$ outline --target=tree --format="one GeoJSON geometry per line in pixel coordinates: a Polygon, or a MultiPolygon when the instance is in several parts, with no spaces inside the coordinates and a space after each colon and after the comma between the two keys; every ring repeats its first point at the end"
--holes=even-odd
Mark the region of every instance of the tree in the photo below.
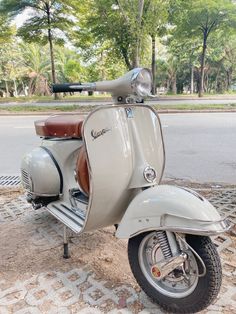
{"type": "MultiPolygon", "coordinates": [[[[79,27],[76,38],[77,45],[84,51],[88,51],[87,57],[93,58],[99,50],[102,56],[99,60],[104,60],[104,56],[109,59],[116,59],[119,64],[124,63],[129,70],[144,64],[151,65],[153,77],[153,85],[152,90],[154,94],[156,90],[155,81],[156,83],[156,36],[164,34],[166,21],[167,21],[169,0],[135,0],[131,1],[121,0],[92,0],[88,1],[82,1],[82,5],[85,9],[82,15],[79,16],[79,27]],[[152,49],[148,49],[150,44],[150,36],[151,38],[152,49]],[[122,57],[123,63],[119,61],[122,57]]],[[[78,5],[81,7],[81,1],[78,5]]]]}
{"type": "Polygon", "coordinates": [[[0,44],[2,45],[10,41],[13,34],[13,28],[10,26],[8,17],[6,15],[0,14],[0,44]]]}
{"type": "Polygon", "coordinates": [[[25,69],[22,63],[22,57],[18,42],[17,42],[16,38],[12,38],[11,42],[4,43],[4,45],[0,46],[0,81],[3,81],[7,97],[8,97],[9,95],[18,97],[18,83],[20,83],[22,78],[25,74],[25,69]]]}
{"type": "Polygon", "coordinates": [[[9,60],[9,52],[8,47],[9,49],[9,43],[11,42],[14,31],[13,27],[10,26],[8,17],[4,14],[0,14],[0,81],[4,81],[5,85],[6,92],[7,98],[9,95],[9,91],[8,82],[6,76],[7,70],[8,72],[7,66],[6,66],[9,60]]]}
{"type": "Polygon", "coordinates": [[[4,45],[0,47],[0,79],[1,83],[3,81],[5,86],[3,88],[5,87],[6,95],[8,98],[9,96],[9,87],[8,83],[9,79],[9,72],[8,63],[10,60],[10,55],[9,51],[11,51],[11,46],[9,43],[5,43],[4,45]]]}
{"type": "Polygon", "coordinates": [[[28,19],[18,30],[18,35],[22,36],[26,41],[33,42],[39,42],[43,45],[48,41],[50,49],[51,66],[52,82],[56,84],[56,75],[53,44],[53,41],[57,41],[60,42],[64,41],[65,36],[61,33],[63,31],[65,35],[66,30],[74,24],[72,17],[74,11],[74,5],[73,1],[57,0],[21,0],[23,1],[15,0],[2,0],[0,6],[0,12],[9,14],[9,16],[13,17],[25,11],[27,8],[32,10],[33,16],[28,19]]]}
{"type": "Polygon", "coordinates": [[[34,94],[39,95],[49,95],[50,93],[49,87],[50,67],[50,59],[46,49],[41,47],[39,44],[33,43],[21,43],[20,46],[22,57],[21,56],[23,66],[25,67],[25,77],[27,78],[28,86],[28,92],[30,96],[34,94]]]}
{"type": "MultiPolygon", "coordinates": [[[[117,18],[120,18],[121,28],[123,24],[123,27],[127,33],[126,35],[128,40],[130,40],[130,59],[129,64],[126,59],[126,62],[130,69],[132,68],[139,67],[140,61],[140,51],[142,43],[142,39],[144,36],[144,17],[146,1],[144,0],[136,0],[132,1],[120,0],[116,0],[116,6],[112,5],[110,8],[117,12],[117,18]]],[[[149,1],[147,1],[149,7],[149,1]]]]}
{"type": "Polygon", "coordinates": [[[204,86],[204,76],[205,64],[207,48],[208,41],[210,36],[219,29],[225,29],[230,28],[235,18],[235,12],[236,8],[231,0],[211,0],[206,2],[205,0],[191,0],[187,2],[182,0],[175,2],[173,0],[173,6],[171,14],[172,22],[177,26],[174,32],[174,36],[181,38],[188,37],[195,38],[201,38],[202,42],[202,48],[200,56],[200,62],[201,64],[200,69],[199,92],[199,97],[203,96],[204,86]]]}
{"type": "Polygon", "coordinates": [[[81,65],[80,61],[81,57],[78,53],[73,50],[63,47],[57,47],[57,50],[55,56],[58,72],[58,80],[61,82],[73,82],[86,81],[85,67],[81,65]]]}
{"type": "MultiPolygon", "coordinates": [[[[107,46],[109,44],[111,49],[118,59],[122,58],[124,61],[128,69],[132,69],[133,65],[133,50],[134,34],[131,33],[126,22],[126,12],[122,14],[116,1],[110,0],[83,0],[78,5],[82,4],[83,7],[87,9],[83,11],[83,15],[79,11],[79,25],[78,30],[75,36],[75,44],[87,52],[87,57],[93,58],[93,55],[102,49],[103,45],[107,46]]],[[[122,9],[123,11],[123,4],[122,9]]]]}
{"type": "Polygon", "coordinates": [[[157,81],[156,83],[158,87],[165,87],[167,91],[167,92],[171,92],[172,94],[176,94],[177,90],[177,86],[176,82],[177,76],[178,64],[176,58],[170,55],[169,55],[167,59],[165,60],[160,60],[162,59],[157,60],[157,65],[159,70],[158,72],[158,76],[157,81]]]}
{"type": "Polygon", "coordinates": [[[122,29],[123,25],[120,18],[117,19],[117,9],[112,7],[115,1],[105,0],[100,0],[96,1],[93,0],[79,2],[77,12],[78,26],[71,36],[73,39],[73,43],[78,49],[80,55],[83,59],[83,63],[85,64],[87,80],[94,81],[108,79],[113,79],[122,74],[128,69],[132,69],[130,55],[130,42],[127,38],[127,32],[122,29]]]}
{"type": "MultiPolygon", "coordinates": [[[[82,4],[89,7],[83,15],[79,17],[79,23],[78,38],[79,45],[87,44],[91,43],[90,47],[95,46],[101,47],[101,43],[109,43],[110,46],[113,53],[118,59],[122,58],[128,69],[140,66],[142,54],[142,51],[145,47],[147,41],[147,37],[152,34],[156,34],[159,26],[164,23],[165,16],[164,9],[168,1],[154,0],[135,0],[131,1],[121,0],[88,0],[82,2],[82,4]]],[[[81,6],[81,1],[79,5],[81,6]]]]}
{"type": "Polygon", "coordinates": [[[192,95],[195,89],[194,85],[194,81],[195,73],[200,66],[199,59],[199,54],[201,47],[201,43],[198,38],[184,37],[180,41],[178,37],[173,36],[168,39],[166,44],[167,46],[167,51],[169,56],[168,58],[169,60],[171,55],[175,59],[176,67],[178,64],[178,71],[176,74],[177,92],[183,92],[184,87],[188,89],[192,95]]]}
{"type": "Polygon", "coordinates": [[[144,17],[145,29],[147,33],[151,38],[151,65],[153,80],[152,93],[155,94],[156,92],[156,37],[158,36],[162,36],[167,33],[165,32],[167,31],[166,27],[168,17],[169,1],[161,0],[150,0],[145,2],[144,11],[144,17]]]}
{"type": "Polygon", "coordinates": [[[236,71],[236,44],[235,35],[233,34],[229,39],[224,46],[223,69],[224,68],[226,75],[227,84],[226,85],[228,90],[230,89],[233,82],[233,77],[235,77],[236,71]]]}

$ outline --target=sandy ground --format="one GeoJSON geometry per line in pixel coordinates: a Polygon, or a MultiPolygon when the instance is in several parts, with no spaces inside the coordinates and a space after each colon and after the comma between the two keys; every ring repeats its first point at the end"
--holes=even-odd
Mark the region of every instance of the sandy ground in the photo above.
{"type": "MultiPolygon", "coordinates": [[[[78,237],[70,233],[70,243],[69,245],[71,258],[67,260],[62,258],[62,237],[55,234],[55,230],[50,229],[52,224],[56,225],[58,229],[62,229],[60,224],[45,211],[41,210],[35,213],[31,208],[26,208],[26,213],[20,212],[15,219],[7,219],[3,222],[0,221],[0,249],[1,253],[0,264],[0,291],[11,288],[16,281],[26,281],[41,273],[53,274],[55,272],[67,272],[73,269],[85,269],[90,273],[95,274],[95,280],[105,282],[105,287],[109,289],[122,285],[125,283],[137,293],[140,293],[140,289],[135,280],[132,274],[128,263],[127,252],[127,242],[123,240],[119,240],[114,237],[115,228],[111,227],[91,233],[84,234],[78,237]],[[48,233],[44,236],[43,230],[48,233]]],[[[228,285],[235,287],[236,285],[236,257],[231,250],[224,249],[221,253],[225,273],[230,276],[224,275],[223,284],[221,293],[226,292],[228,285]]],[[[8,205],[11,206],[12,202],[22,196],[22,190],[18,189],[0,189],[0,207],[8,205]]],[[[18,300],[7,306],[8,313],[15,313],[26,306],[19,293],[16,292],[9,295],[9,298],[14,298],[18,300]]],[[[145,306],[138,300],[129,305],[128,309],[133,313],[139,313],[145,306]]],[[[230,247],[236,250],[236,227],[226,236],[232,240],[230,247]]],[[[80,309],[86,306],[82,299],[73,306],[68,307],[72,313],[78,313],[78,308],[80,309]]],[[[50,304],[44,303],[39,306],[40,313],[52,313],[50,304]]],[[[115,307],[113,302],[106,302],[103,308],[103,312],[107,313],[115,307]]],[[[236,308],[231,308],[231,303],[227,307],[223,307],[222,313],[232,313],[236,308]]],[[[126,304],[121,297],[118,308],[126,308],[126,304]]],[[[30,289],[37,285],[37,282],[30,282],[30,289]]],[[[1,312],[1,294],[0,292],[0,314],[1,312]]],[[[206,190],[203,194],[208,195],[210,192],[206,190]]],[[[235,295],[234,297],[236,302],[236,288],[235,289],[235,295]]]]}

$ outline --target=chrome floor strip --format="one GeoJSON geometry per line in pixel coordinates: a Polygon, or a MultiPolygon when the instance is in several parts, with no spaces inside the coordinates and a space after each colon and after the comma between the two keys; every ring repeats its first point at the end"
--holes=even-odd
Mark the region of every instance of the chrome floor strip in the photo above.
{"type": "Polygon", "coordinates": [[[83,219],[77,215],[69,208],[64,204],[59,202],[55,202],[53,203],[48,205],[46,208],[52,215],[64,224],[69,228],[76,233],[78,233],[82,230],[84,222],[84,219],[83,219]]]}

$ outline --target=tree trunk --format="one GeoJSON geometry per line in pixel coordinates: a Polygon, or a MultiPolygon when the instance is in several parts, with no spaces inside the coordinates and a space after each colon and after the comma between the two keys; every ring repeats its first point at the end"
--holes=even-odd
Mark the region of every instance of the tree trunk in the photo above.
{"type": "Polygon", "coordinates": [[[231,66],[226,72],[227,76],[227,81],[226,90],[229,91],[232,84],[232,71],[233,73],[232,68],[231,66]]]}
{"type": "MultiPolygon", "coordinates": [[[[51,14],[49,4],[46,4],[47,15],[48,27],[48,39],[50,50],[51,67],[52,79],[53,84],[57,83],[56,82],[56,78],[55,65],[54,58],[53,41],[52,37],[51,22],[51,14]]],[[[54,94],[54,98],[57,99],[59,98],[57,94],[54,94]]]]}
{"type": "Polygon", "coordinates": [[[50,50],[51,63],[52,79],[52,80],[55,85],[56,81],[56,76],[55,69],[54,56],[53,47],[52,38],[51,31],[49,28],[48,32],[49,38],[48,36],[49,40],[50,50]]]}
{"type": "MultiPolygon", "coordinates": [[[[105,74],[104,59],[104,55],[103,51],[101,51],[100,58],[101,65],[100,70],[100,75],[101,81],[104,81],[105,79],[105,74]]],[[[89,95],[93,95],[93,92],[90,92],[89,95]]],[[[101,94],[106,94],[105,92],[101,92],[101,94]]]]}
{"type": "Polygon", "coordinates": [[[137,25],[135,45],[134,49],[133,62],[133,68],[139,67],[140,55],[141,35],[140,37],[141,30],[142,20],[144,4],[144,0],[139,0],[138,5],[138,10],[137,19],[138,23],[137,25]]]}
{"type": "Polygon", "coordinates": [[[176,80],[176,73],[174,73],[171,81],[171,90],[173,94],[176,94],[177,93],[176,80]]]}
{"type": "Polygon", "coordinates": [[[100,56],[101,67],[100,70],[101,68],[100,76],[102,81],[105,80],[105,75],[104,60],[104,54],[102,50],[100,56]]]}
{"type": "Polygon", "coordinates": [[[155,35],[153,35],[151,36],[152,40],[152,73],[153,81],[152,90],[152,94],[155,95],[156,93],[156,49],[155,51],[156,46],[156,42],[155,35]]]}
{"type": "Polygon", "coordinates": [[[190,94],[193,94],[194,92],[194,67],[195,66],[191,65],[191,83],[190,90],[190,94]]]}
{"type": "Polygon", "coordinates": [[[218,82],[219,72],[220,70],[218,66],[215,80],[215,92],[219,91],[218,90],[218,82]]]}
{"type": "Polygon", "coordinates": [[[20,83],[22,83],[22,87],[24,94],[24,96],[28,96],[27,90],[25,85],[23,81],[20,83]]]}
{"type": "Polygon", "coordinates": [[[16,81],[17,80],[13,79],[14,84],[15,96],[16,97],[18,97],[17,86],[16,81]]]}
{"type": "Polygon", "coordinates": [[[31,96],[33,95],[33,78],[31,78],[29,83],[28,90],[28,95],[31,96]]]}
{"type": "Polygon", "coordinates": [[[8,82],[5,80],[6,96],[7,97],[9,97],[9,93],[8,82]]]}
{"type": "Polygon", "coordinates": [[[170,79],[167,79],[166,82],[165,86],[166,84],[166,89],[168,93],[170,90],[170,79]]]}
{"type": "Polygon", "coordinates": [[[136,68],[139,67],[139,41],[137,38],[136,43],[134,48],[133,57],[132,68],[136,68]]]}
{"type": "Polygon", "coordinates": [[[204,74],[205,60],[207,45],[206,46],[207,38],[207,34],[205,30],[204,32],[203,39],[203,43],[201,59],[200,77],[199,87],[199,91],[198,96],[201,97],[203,96],[204,88],[204,74]]]}
{"type": "Polygon", "coordinates": [[[126,65],[129,70],[132,70],[132,65],[129,58],[128,53],[126,48],[122,47],[121,48],[121,54],[124,60],[126,65]]]}
{"type": "Polygon", "coordinates": [[[208,87],[209,89],[209,76],[207,72],[206,74],[205,77],[206,75],[206,80],[204,82],[204,90],[208,92],[209,92],[208,87]]]}

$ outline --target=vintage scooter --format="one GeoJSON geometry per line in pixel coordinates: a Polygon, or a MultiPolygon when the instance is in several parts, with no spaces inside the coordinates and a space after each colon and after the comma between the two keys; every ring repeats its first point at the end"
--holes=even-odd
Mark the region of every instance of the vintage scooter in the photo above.
{"type": "MultiPolygon", "coordinates": [[[[116,237],[128,239],[128,255],[131,268],[135,278],[146,294],[168,312],[191,313],[202,310],[215,300],[221,285],[221,264],[217,251],[209,236],[227,231],[231,227],[227,219],[222,219],[217,211],[206,199],[190,189],[174,186],[160,185],[165,163],[165,156],[161,124],[157,113],[149,106],[144,105],[143,99],[151,95],[152,77],[150,71],[145,68],[136,68],[117,80],[83,84],[55,84],[52,92],[101,91],[111,92],[115,104],[102,106],[92,111],[83,122],[78,114],[67,114],[57,115],[35,122],[36,134],[42,138],[42,143],[23,158],[21,168],[23,185],[27,192],[27,199],[32,204],[34,209],[44,207],[68,228],[79,234],[112,225],[116,225],[116,237]]],[[[68,254],[65,231],[65,258],[68,254]]]]}

